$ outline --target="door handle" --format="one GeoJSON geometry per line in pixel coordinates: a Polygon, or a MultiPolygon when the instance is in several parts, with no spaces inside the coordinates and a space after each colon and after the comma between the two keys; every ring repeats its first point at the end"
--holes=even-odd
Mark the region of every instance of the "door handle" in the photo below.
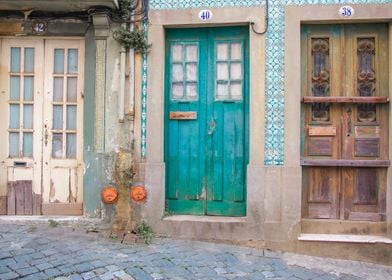
{"type": "Polygon", "coordinates": [[[47,146],[48,142],[49,133],[48,130],[47,125],[45,125],[44,141],[45,146],[47,146]]]}
{"type": "Polygon", "coordinates": [[[216,123],[214,118],[212,117],[209,123],[209,126],[207,131],[208,135],[212,135],[214,132],[216,128],[216,123]]]}
{"type": "Polygon", "coordinates": [[[350,106],[347,110],[347,137],[349,137],[350,136],[352,131],[351,132],[352,121],[351,119],[352,111],[350,106]]]}

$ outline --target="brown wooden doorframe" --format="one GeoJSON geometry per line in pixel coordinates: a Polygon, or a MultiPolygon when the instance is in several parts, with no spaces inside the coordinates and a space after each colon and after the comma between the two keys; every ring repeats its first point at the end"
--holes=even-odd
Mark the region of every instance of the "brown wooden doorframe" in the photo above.
{"type": "Polygon", "coordinates": [[[302,112],[303,118],[302,141],[303,187],[303,201],[302,205],[303,217],[312,218],[380,221],[385,219],[386,172],[389,165],[388,150],[388,111],[389,107],[388,76],[388,57],[384,50],[388,48],[388,29],[386,24],[343,24],[341,25],[304,25],[301,32],[302,56],[302,83],[303,95],[302,112]]]}

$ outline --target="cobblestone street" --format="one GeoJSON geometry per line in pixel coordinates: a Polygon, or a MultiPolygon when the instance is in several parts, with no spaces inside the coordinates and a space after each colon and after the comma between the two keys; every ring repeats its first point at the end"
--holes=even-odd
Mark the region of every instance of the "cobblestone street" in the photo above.
{"type": "Polygon", "coordinates": [[[122,243],[120,238],[111,238],[109,232],[86,222],[74,222],[32,221],[16,222],[8,220],[0,220],[0,279],[75,279],[236,279],[354,279],[392,279],[392,268],[384,266],[348,261],[326,259],[283,253],[277,253],[258,249],[222,244],[164,238],[155,238],[152,244],[148,245],[130,240],[126,240],[122,243]]]}

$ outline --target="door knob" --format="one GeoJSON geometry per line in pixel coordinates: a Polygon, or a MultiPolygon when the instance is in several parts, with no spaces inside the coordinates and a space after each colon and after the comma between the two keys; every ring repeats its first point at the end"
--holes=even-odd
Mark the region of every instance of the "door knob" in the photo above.
{"type": "Polygon", "coordinates": [[[216,128],[216,123],[214,118],[211,118],[210,122],[209,123],[209,127],[207,131],[208,135],[212,135],[214,132],[216,128]]]}

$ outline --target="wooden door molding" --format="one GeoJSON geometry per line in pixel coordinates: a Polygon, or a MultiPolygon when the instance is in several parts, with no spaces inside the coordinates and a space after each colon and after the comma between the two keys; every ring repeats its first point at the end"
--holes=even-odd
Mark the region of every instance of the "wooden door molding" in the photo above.
{"type": "Polygon", "coordinates": [[[389,106],[387,53],[383,50],[388,49],[387,26],[383,24],[343,24],[316,26],[306,25],[302,27],[302,58],[303,92],[302,105],[304,122],[302,140],[303,145],[301,162],[304,177],[303,217],[355,220],[365,220],[380,221],[385,219],[386,169],[390,164],[388,154],[388,112],[389,106]]]}

